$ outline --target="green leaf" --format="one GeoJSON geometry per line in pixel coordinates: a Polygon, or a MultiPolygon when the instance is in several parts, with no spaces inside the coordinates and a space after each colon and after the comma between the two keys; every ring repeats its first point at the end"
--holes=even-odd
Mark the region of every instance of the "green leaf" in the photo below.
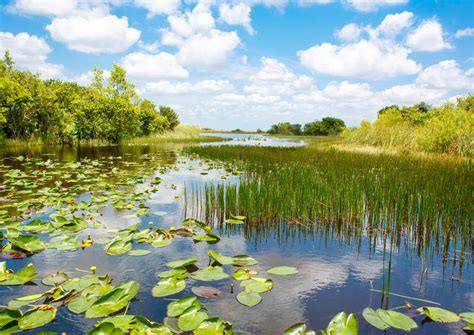
{"type": "Polygon", "coordinates": [[[241,216],[237,215],[230,214],[230,215],[232,219],[241,220],[246,220],[247,217],[245,216],[239,215],[241,216]]]}
{"type": "Polygon", "coordinates": [[[238,268],[240,269],[235,270],[233,274],[233,278],[240,281],[241,280],[245,280],[250,279],[252,275],[257,274],[258,274],[258,272],[254,270],[242,268],[238,268]]]}
{"type": "Polygon", "coordinates": [[[4,309],[0,311],[0,329],[2,328],[11,322],[17,320],[22,316],[22,312],[18,310],[4,309]]]}
{"type": "Polygon", "coordinates": [[[226,222],[224,223],[231,224],[244,224],[244,221],[236,219],[228,219],[224,221],[226,222]]]}
{"type": "Polygon", "coordinates": [[[474,312],[464,312],[459,314],[463,320],[464,321],[469,323],[474,324],[474,312]]]}
{"type": "Polygon", "coordinates": [[[325,333],[332,335],[332,334],[343,335],[358,335],[358,324],[357,317],[353,314],[348,315],[344,312],[340,312],[333,317],[329,323],[325,333]]]}
{"type": "Polygon", "coordinates": [[[243,305],[248,306],[246,307],[251,307],[255,306],[261,302],[262,300],[261,296],[258,293],[251,291],[246,290],[241,292],[236,296],[237,301],[243,305]]]}
{"type": "Polygon", "coordinates": [[[147,255],[151,253],[151,251],[144,249],[135,249],[128,252],[129,257],[130,256],[140,256],[147,255]]]}
{"type": "Polygon", "coordinates": [[[156,248],[166,247],[172,243],[172,240],[170,239],[166,239],[162,236],[164,235],[159,235],[152,241],[151,245],[156,248]]]}
{"type": "Polygon", "coordinates": [[[9,240],[9,241],[13,246],[29,252],[38,252],[43,250],[46,249],[46,245],[44,243],[40,238],[34,236],[22,235],[21,235],[16,238],[9,240]]]}
{"type": "Polygon", "coordinates": [[[195,329],[203,321],[209,317],[205,312],[201,312],[199,307],[195,306],[191,306],[183,312],[180,316],[178,320],[178,325],[181,330],[186,331],[191,331],[195,329]]]}
{"type": "Polygon", "coordinates": [[[294,267],[284,266],[280,266],[278,267],[274,267],[268,270],[267,269],[267,273],[275,275],[285,276],[290,275],[297,274],[299,270],[294,267]]]}
{"type": "Polygon", "coordinates": [[[381,330],[384,330],[390,327],[389,325],[382,320],[376,311],[368,307],[364,309],[362,314],[366,321],[373,326],[381,330]]]}
{"type": "Polygon", "coordinates": [[[47,276],[43,278],[42,283],[47,286],[54,286],[59,285],[65,282],[65,281],[69,279],[68,275],[62,272],[58,272],[47,276]]]}
{"type": "Polygon", "coordinates": [[[168,304],[167,309],[167,315],[170,317],[176,317],[180,315],[187,309],[192,306],[195,306],[200,307],[200,304],[196,296],[188,296],[186,297],[168,304]]]}
{"type": "Polygon", "coordinates": [[[241,282],[241,286],[246,288],[246,290],[252,291],[258,293],[263,293],[272,289],[273,287],[273,282],[271,279],[263,278],[250,278],[252,279],[245,280],[241,282]]]}
{"type": "Polygon", "coordinates": [[[206,281],[212,281],[221,280],[229,277],[229,275],[225,273],[222,267],[216,266],[217,267],[212,266],[208,266],[208,267],[202,269],[195,272],[191,273],[191,277],[195,280],[206,281]]]}
{"type": "Polygon", "coordinates": [[[96,318],[105,316],[118,311],[125,307],[128,303],[138,292],[140,286],[137,282],[133,281],[125,281],[116,286],[114,289],[93,303],[86,313],[86,318],[96,318]]]}
{"type": "Polygon", "coordinates": [[[401,329],[406,331],[410,331],[412,329],[417,328],[416,322],[406,315],[398,312],[389,310],[377,309],[377,313],[383,322],[394,328],[401,329]]]}
{"type": "Polygon", "coordinates": [[[167,263],[166,266],[173,268],[184,267],[188,266],[197,262],[199,260],[196,258],[187,258],[189,259],[179,260],[167,263]]]}
{"type": "MultiPolygon", "coordinates": [[[[34,279],[37,275],[36,269],[34,265],[33,264],[29,264],[24,268],[20,269],[18,272],[14,273],[12,277],[8,277],[8,279],[6,280],[0,281],[0,286],[13,286],[22,285],[34,279]]],[[[0,274],[1,276],[1,272],[0,270],[0,274]]]]}
{"type": "Polygon", "coordinates": [[[283,335],[315,335],[317,334],[313,331],[308,329],[305,323],[296,323],[284,331],[283,335]]]}
{"type": "Polygon", "coordinates": [[[237,255],[233,257],[233,265],[238,266],[249,266],[258,264],[258,261],[251,257],[247,255],[237,255]]]}
{"type": "Polygon", "coordinates": [[[460,316],[450,311],[441,308],[435,307],[421,307],[417,309],[417,311],[425,315],[431,319],[432,321],[446,323],[458,322],[461,319],[460,316]]]}
{"type": "Polygon", "coordinates": [[[214,260],[220,264],[224,265],[228,265],[233,264],[233,258],[231,257],[225,256],[221,254],[215,250],[209,250],[208,254],[209,258],[213,259],[214,260]]]}
{"type": "Polygon", "coordinates": [[[165,278],[159,281],[155,287],[153,287],[152,291],[152,295],[155,297],[162,297],[172,295],[180,292],[185,289],[186,285],[185,281],[183,280],[178,279],[174,277],[168,277],[170,278],[165,278]]]}
{"type": "Polygon", "coordinates": [[[56,313],[57,309],[53,306],[47,305],[39,305],[27,311],[22,317],[18,319],[18,325],[19,329],[24,330],[33,329],[45,325],[54,320],[56,313]]]}
{"type": "Polygon", "coordinates": [[[218,317],[215,317],[204,320],[194,331],[194,335],[233,335],[232,329],[232,325],[228,322],[225,321],[218,317]]]}
{"type": "Polygon", "coordinates": [[[178,267],[167,271],[165,271],[158,273],[158,276],[162,278],[176,277],[178,279],[186,279],[188,275],[186,268],[182,267],[178,267]]]}
{"type": "Polygon", "coordinates": [[[90,331],[88,334],[91,335],[121,335],[124,333],[120,328],[116,328],[113,323],[108,322],[104,322],[102,323],[101,323],[90,331]]]}
{"type": "Polygon", "coordinates": [[[106,244],[105,250],[107,254],[112,255],[117,255],[125,253],[131,250],[132,248],[132,244],[130,240],[128,239],[123,239],[117,236],[107,245],[106,244]]]}

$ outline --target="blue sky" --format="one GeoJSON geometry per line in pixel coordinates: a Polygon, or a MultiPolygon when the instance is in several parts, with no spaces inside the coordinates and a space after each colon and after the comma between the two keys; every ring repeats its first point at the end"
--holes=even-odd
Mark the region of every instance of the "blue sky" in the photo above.
{"type": "Polygon", "coordinates": [[[354,0],[248,0],[244,1],[148,0],[16,0],[12,1],[0,0],[0,52],[10,50],[18,68],[34,71],[43,77],[74,81],[86,86],[90,82],[92,66],[98,66],[107,71],[116,63],[124,67],[141,95],[161,104],[167,104],[175,108],[183,122],[224,129],[268,129],[271,124],[285,121],[303,123],[327,116],[341,117],[349,126],[356,126],[362,119],[373,120],[378,109],[389,104],[407,105],[421,101],[436,104],[454,100],[461,95],[474,92],[474,1],[354,0]]]}

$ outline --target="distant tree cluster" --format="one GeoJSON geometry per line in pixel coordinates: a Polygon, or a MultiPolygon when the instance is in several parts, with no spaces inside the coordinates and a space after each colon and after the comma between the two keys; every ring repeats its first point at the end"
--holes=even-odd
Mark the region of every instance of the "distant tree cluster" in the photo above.
{"type": "Polygon", "coordinates": [[[287,122],[283,123],[274,124],[267,132],[271,134],[294,135],[302,135],[321,136],[336,135],[341,133],[346,127],[344,121],[340,119],[331,117],[326,117],[319,121],[319,120],[305,124],[302,130],[301,124],[291,124],[287,122]]]}
{"type": "Polygon", "coordinates": [[[135,86],[127,80],[125,70],[118,65],[114,65],[110,78],[105,80],[103,71],[95,67],[93,82],[86,88],[75,83],[56,80],[43,80],[37,75],[27,71],[20,71],[13,68],[14,63],[7,50],[4,59],[0,59],[0,138],[23,140],[39,140],[49,143],[73,143],[92,140],[99,140],[117,143],[124,139],[172,130],[179,124],[178,117],[174,110],[167,106],[160,106],[158,110],[153,102],[147,99],[141,99],[136,92],[135,86]]]}

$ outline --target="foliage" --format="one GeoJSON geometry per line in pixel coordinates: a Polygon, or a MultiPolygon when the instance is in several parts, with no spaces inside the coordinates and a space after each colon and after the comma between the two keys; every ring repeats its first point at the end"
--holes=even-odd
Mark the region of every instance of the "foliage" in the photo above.
{"type": "Polygon", "coordinates": [[[105,82],[103,71],[96,67],[93,71],[93,81],[87,88],[74,83],[57,80],[43,80],[37,75],[27,71],[19,71],[13,68],[14,64],[7,50],[4,59],[0,59],[0,139],[24,140],[29,141],[35,140],[50,143],[74,143],[95,140],[117,143],[138,136],[146,136],[174,129],[179,123],[177,113],[170,106],[160,106],[158,112],[154,102],[139,97],[133,84],[128,81],[125,70],[115,63],[109,79],[105,82]]]}
{"type": "Polygon", "coordinates": [[[308,123],[304,125],[304,130],[303,132],[301,124],[291,124],[288,122],[275,124],[271,126],[270,130],[267,132],[271,134],[292,135],[302,135],[319,136],[336,135],[342,132],[345,128],[345,124],[343,120],[331,117],[325,117],[320,121],[316,121],[308,123]]]}
{"type": "Polygon", "coordinates": [[[286,123],[280,123],[272,125],[268,132],[270,134],[292,135],[300,135],[302,134],[301,127],[303,127],[299,124],[291,124],[288,122],[284,122],[286,123]]]}
{"type": "Polygon", "coordinates": [[[372,145],[387,148],[395,148],[410,151],[420,151],[468,156],[472,156],[474,152],[474,95],[470,94],[463,97],[458,98],[456,103],[447,103],[438,107],[433,107],[423,102],[415,105],[406,107],[390,106],[382,108],[378,113],[378,117],[374,123],[363,121],[359,128],[349,131],[345,133],[348,142],[367,145],[372,145]]]}

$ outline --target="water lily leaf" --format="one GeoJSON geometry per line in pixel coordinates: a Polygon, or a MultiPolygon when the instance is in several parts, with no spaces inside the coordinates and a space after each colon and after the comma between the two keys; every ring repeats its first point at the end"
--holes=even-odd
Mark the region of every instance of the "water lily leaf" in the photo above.
{"type": "Polygon", "coordinates": [[[224,223],[231,224],[244,224],[244,221],[236,219],[228,219],[224,221],[226,222],[224,223]]]}
{"type": "Polygon", "coordinates": [[[174,277],[178,279],[185,279],[188,277],[188,273],[185,267],[178,267],[167,271],[165,271],[158,273],[158,275],[159,277],[164,278],[174,277]]]}
{"type": "Polygon", "coordinates": [[[104,323],[109,323],[113,324],[115,328],[118,328],[122,330],[122,332],[128,332],[131,327],[132,329],[132,322],[133,324],[136,320],[134,315],[116,315],[118,316],[108,317],[100,321],[96,326],[98,326],[104,323]]]}
{"type": "Polygon", "coordinates": [[[294,267],[284,266],[280,266],[278,267],[274,267],[268,270],[267,269],[267,273],[275,275],[285,276],[290,275],[297,274],[299,270],[294,267]]]}
{"type": "Polygon", "coordinates": [[[256,292],[247,290],[240,292],[236,297],[237,301],[243,305],[248,307],[252,307],[255,306],[261,302],[262,300],[261,296],[256,292]]]}
{"type": "Polygon", "coordinates": [[[225,321],[218,317],[214,317],[204,320],[194,331],[194,335],[232,335],[232,325],[228,322],[225,321]]]}
{"type": "Polygon", "coordinates": [[[88,333],[90,335],[121,335],[124,333],[120,328],[116,328],[113,323],[107,322],[102,322],[88,333]]]}
{"type": "Polygon", "coordinates": [[[224,271],[221,267],[208,266],[208,267],[202,269],[195,272],[191,273],[191,277],[195,280],[204,281],[212,281],[224,279],[230,276],[226,273],[224,271]]]}
{"type": "Polygon", "coordinates": [[[238,215],[236,215],[230,214],[231,218],[237,220],[246,220],[247,218],[246,216],[238,215]]]}
{"type": "Polygon", "coordinates": [[[187,309],[182,313],[178,319],[178,325],[181,330],[186,331],[191,331],[195,329],[201,322],[208,318],[207,313],[200,311],[200,306],[198,307],[193,305],[187,309]]]}
{"type": "MultiPolygon", "coordinates": [[[[18,271],[11,276],[7,276],[5,280],[1,280],[2,278],[2,271],[0,266],[0,286],[9,286],[9,285],[13,286],[22,285],[34,279],[37,275],[36,269],[34,265],[30,264],[23,268],[18,271]]],[[[1,263],[6,263],[4,262],[0,262],[1,263]]]]}
{"type": "Polygon", "coordinates": [[[233,278],[237,280],[245,280],[250,279],[252,275],[255,275],[259,273],[255,270],[243,268],[238,268],[240,269],[235,270],[233,274],[233,278]]]}
{"type": "Polygon", "coordinates": [[[215,250],[209,250],[208,254],[209,258],[213,259],[214,260],[220,264],[224,265],[228,265],[233,264],[233,258],[231,257],[225,256],[221,254],[215,250]]]}
{"type": "Polygon", "coordinates": [[[416,322],[409,317],[404,314],[394,311],[389,310],[377,309],[377,314],[382,320],[384,322],[394,328],[401,329],[406,331],[410,331],[412,329],[417,328],[416,322]]]}
{"type": "Polygon", "coordinates": [[[308,329],[305,323],[296,323],[284,331],[283,335],[316,335],[316,332],[313,331],[308,329]]]}
{"type": "Polygon", "coordinates": [[[235,255],[237,256],[233,256],[233,265],[238,266],[249,266],[258,264],[258,261],[251,257],[247,255],[235,255]]]}
{"type": "Polygon", "coordinates": [[[125,281],[116,286],[114,289],[93,303],[86,313],[86,318],[96,318],[105,316],[118,311],[126,306],[131,299],[137,294],[140,286],[137,282],[133,281],[125,281]]]}
{"type": "Polygon", "coordinates": [[[263,293],[272,289],[273,287],[273,282],[271,279],[261,278],[250,278],[252,279],[245,280],[241,282],[241,286],[246,288],[246,290],[252,291],[258,293],[263,293]]]}
{"type": "Polygon", "coordinates": [[[332,334],[345,335],[358,335],[358,324],[357,317],[353,314],[348,315],[344,312],[340,312],[333,317],[329,323],[326,332],[328,335],[332,334]]]}
{"type": "Polygon", "coordinates": [[[187,296],[187,297],[177,300],[167,305],[167,315],[170,317],[175,317],[179,316],[190,307],[193,306],[200,308],[200,304],[196,296],[187,296]]]}
{"type": "MultiPolygon", "coordinates": [[[[70,291],[74,290],[78,292],[80,292],[94,284],[100,284],[101,280],[97,275],[93,274],[89,274],[79,278],[72,278],[63,283],[62,286],[65,291],[70,291]]],[[[109,279],[105,279],[103,280],[107,280],[109,279]]]]}
{"type": "Polygon", "coordinates": [[[383,321],[380,317],[378,313],[374,310],[368,307],[364,309],[362,314],[366,321],[373,326],[381,330],[384,330],[390,327],[390,325],[383,321]]]}
{"type": "Polygon", "coordinates": [[[171,335],[173,334],[169,328],[165,325],[162,325],[158,323],[151,321],[144,317],[140,315],[136,315],[135,317],[132,331],[129,333],[132,335],[153,334],[162,335],[171,335]]]}
{"type": "Polygon", "coordinates": [[[152,295],[155,297],[162,297],[172,295],[180,292],[185,289],[186,285],[185,281],[174,277],[168,277],[170,278],[165,278],[158,282],[156,286],[152,288],[152,295]]]}
{"type": "Polygon", "coordinates": [[[69,310],[74,313],[79,314],[86,312],[99,297],[97,296],[92,295],[86,296],[79,295],[71,299],[67,305],[69,310]]]}
{"type": "Polygon", "coordinates": [[[221,291],[216,288],[203,286],[201,286],[195,287],[197,286],[193,287],[191,291],[196,295],[200,297],[207,298],[207,299],[216,298],[221,294],[221,291]]]}
{"type": "Polygon", "coordinates": [[[38,252],[43,250],[46,249],[46,245],[44,243],[40,238],[33,236],[23,235],[21,235],[16,238],[9,240],[12,246],[30,252],[38,252]]]}
{"type": "Polygon", "coordinates": [[[173,268],[185,267],[195,263],[199,260],[196,258],[187,258],[189,259],[179,260],[167,263],[166,266],[173,268]]]}
{"type": "Polygon", "coordinates": [[[48,305],[38,305],[27,311],[22,317],[18,319],[18,327],[22,330],[26,330],[36,328],[45,325],[54,320],[57,310],[54,306],[48,305]]]}
{"type": "Polygon", "coordinates": [[[129,257],[130,256],[141,256],[150,254],[151,252],[150,250],[142,249],[135,249],[128,252],[129,257]]]}
{"type": "Polygon", "coordinates": [[[463,320],[464,321],[471,324],[474,324],[474,312],[464,312],[459,314],[460,316],[463,320]]]}
{"type": "Polygon", "coordinates": [[[117,236],[117,237],[112,240],[105,248],[106,253],[110,255],[117,255],[125,253],[131,250],[132,249],[132,245],[131,241],[127,239],[123,239],[117,236]]]}
{"type": "Polygon", "coordinates": [[[162,236],[164,235],[159,235],[152,241],[151,245],[156,248],[165,247],[171,244],[172,242],[172,240],[170,239],[166,239],[162,236]]]}
{"type": "MultiPolygon", "coordinates": [[[[4,309],[0,311],[0,328],[1,329],[5,326],[11,322],[17,320],[22,316],[22,312],[18,310],[4,309]]],[[[1,332],[2,331],[0,329],[0,334],[1,332]]]]}
{"type": "Polygon", "coordinates": [[[416,310],[419,312],[426,315],[428,317],[433,321],[437,322],[448,323],[457,322],[461,320],[460,316],[450,311],[441,308],[435,307],[421,307],[416,310]]]}
{"type": "Polygon", "coordinates": [[[55,286],[59,285],[63,283],[67,280],[69,279],[68,275],[62,272],[58,272],[47,276],[43,278],[42,283],[47,286],[55,286]]]}

